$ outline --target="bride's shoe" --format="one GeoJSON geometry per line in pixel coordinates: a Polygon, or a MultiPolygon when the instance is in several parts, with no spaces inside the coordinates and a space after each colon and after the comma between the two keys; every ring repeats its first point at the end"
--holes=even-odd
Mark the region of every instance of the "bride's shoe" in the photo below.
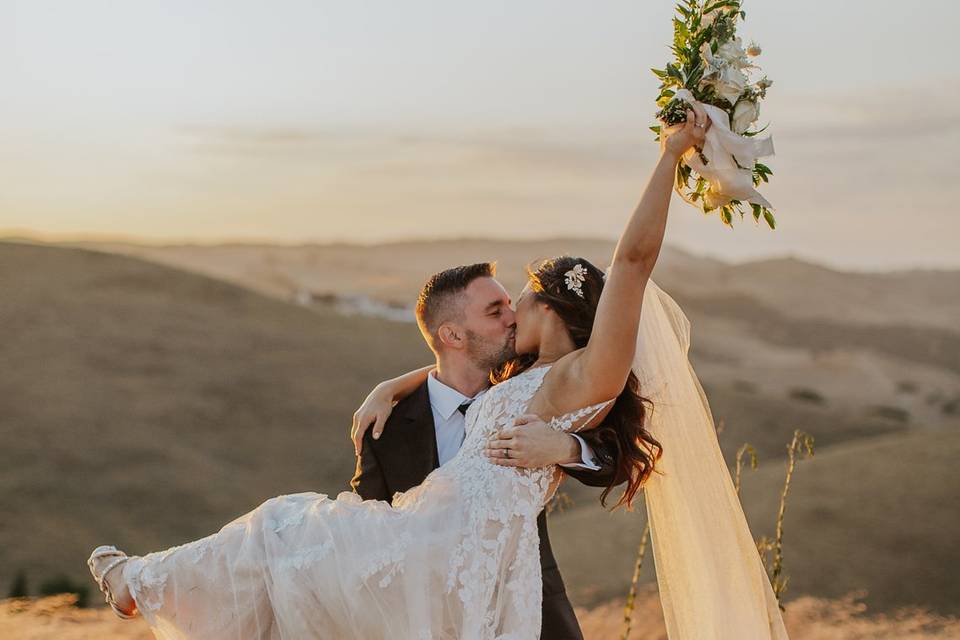
{"type": "Polygon", "coordinates": [[[124,564],[129,559],[126,553],[119,551],[114,545],[101,545],[94,550],[87,562],[89,568],[101,591],[105,596],[106,602],[119,617],[129,619],[136,617],[136,606],[132,606],[129,612],[122,609],[116,601],[106,579],[107,574],[113,569],[124,564]],[[112,557],[101,569],[97,569],[97,561],[112,557]]]}

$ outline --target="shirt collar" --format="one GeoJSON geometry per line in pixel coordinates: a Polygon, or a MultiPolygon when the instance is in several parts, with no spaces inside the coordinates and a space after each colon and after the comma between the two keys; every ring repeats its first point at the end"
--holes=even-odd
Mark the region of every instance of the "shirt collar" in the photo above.
{"type": "Polygon", "coordinates": [[[457,410],[463,402],[476,400],[485,393],[485,389],[480,391],[472,398],[466,396],[438,380],[435,376],[435,371],[431,371],[428,376],[427,384],[428,386],[428,393],[431,405],[444,420],[448,420],[457,410]]]}

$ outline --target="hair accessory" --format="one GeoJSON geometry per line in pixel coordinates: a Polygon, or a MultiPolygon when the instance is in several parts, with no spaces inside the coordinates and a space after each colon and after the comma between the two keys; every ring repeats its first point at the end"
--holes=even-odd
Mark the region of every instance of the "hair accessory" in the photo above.
{"type": "Polygon", "coordinates": [[[574,267],[565,273],[565,277],[567,289],[575,292],[579,297],[584,298],[584,295],[582,289],[582,284],[586,279],[586,268],[580,263],[576,263],[574,267]]]}

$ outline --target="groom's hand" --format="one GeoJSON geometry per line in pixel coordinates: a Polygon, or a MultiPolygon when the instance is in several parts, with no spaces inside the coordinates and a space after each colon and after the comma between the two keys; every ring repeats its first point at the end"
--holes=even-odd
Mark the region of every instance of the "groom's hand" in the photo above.
{"type": "Polygon", "coordinates": [[[568,464],[580,461],[580,446],[577,440],[569,434],[553,429],[536,415],[524,415],[517,418],[514,426],[506,427],[499,430],[487,445],[485,452],[491,462],[503,466],[530,468],[547,466],[553,464],[568,464]]]}

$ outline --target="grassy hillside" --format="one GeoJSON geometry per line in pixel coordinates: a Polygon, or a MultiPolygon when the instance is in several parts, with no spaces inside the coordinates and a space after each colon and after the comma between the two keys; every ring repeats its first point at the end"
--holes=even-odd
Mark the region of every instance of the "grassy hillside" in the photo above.
{"type": "MultiPolygon", "coordinates": [[[[6,516],[0,520],[0,596],[4,595],[16,569],[25,568],[31,588],[61,572],[94,588],[83,561],[95,545],[110,542],[137,554],[204,536],[272,495],[310,490],[332,493],[346,489],[354,464],[348,436],[350,414],[375,381],[425,362],[428,356],[413,325],[362,317],[344,317],[319,304],[306,308],[201,275],[121,255],[42,245],[0,243],[0,322],[5,338],[0,344],[0,491],[6,516]]],[[[893,543],[904,530],[899,520],[879,517],[898,508],[879,459],[873,472],[859,468],[856,448],[901,441],[907,452],[938,442],[922,475],[899,468],[898,484],[914,503],[910,527],[921,525],[927,512],[937,528],[910,528],[910,538],[939,549],[956,523],[956,512],[942,507],[956,490],[938,433],[956,433],[957,418],[945,409],[960,390],[946,354],[906,360],[885,344],[897,335],[881,334],[848,351],[840,339],[818,351],[818,331],[798,332],[796,341],[778,323],[826,322],[850,330],[840,321],[795,320],[771,310],[760,325],[749,324],[756,307],[739,307],[706,295],[677,294],[694,323],[693,359],[708,392],[728,459],[744,439],[756,445],[767,467],[747,479],[746,509],[769,524],[775,511],[769,500],[780,489],[780,457],[793,429],[799,426],[818,438],[818,457],[800,470],[788,520],[788,569],[795,575],[790,594],[834,595],[846,582],[872,588],[880,605],[914,600],[956,611],[956,590],[942,584],[941,568],[959,566],[951,552],[902,553],[893,543]],[[860,551],[820,522],[825,502],[802,481],[817,468],[827,484],[818,490],[837,494],[837,528],[875,526],[877,535],[860,551]],[[891,596],[894,572],[918,575],[908,599],[891,596]],[[792,558],[809,555],[838,562],[829,566],[814,560],[803,573],[792,558]],[[838,566],[850,579],[837,581],[838,566]]],[[[565,576],[577,603],[591,605],[624,594],[643,517],[635,513],[598,518],[592,492],[567,482],[576,507],[551,526],[565,576]],[[589,541],[599,564],[584,564],[576,551],[589,541]]],[[[416,251],[429,252],[425,245],[391,256],[397,270],[386,269],[383,254],[370,264],[380,265],[379,282],[358,248],[343,249],[345,263],[384,288],[433,271],[416,251]]],[[[694,274],[705,263],[682,253],[663,264],[675,274],[694,274]]],[[[337,274],[324,272],[320,261],[299,266],[319,281],[339,282],[337,274]]],[[[872,456],[911,460],[910,455],[867,449],[872,456]]]]}
{"type": "MultiPolygon", "coordinates": [[[[960,493],[960,475],[955,471],[960,454],[960,433],[954,432],[896,434],[826,447],[799,463],[790,489],[785,520],[785,568],[790,577],[787,601],[807,593],[836,599],[855,589],[868,588],[865,600],[871,610],[883,611],[906,605],[927,605],[941,612],[960,614],[960,584],[956,579],[960,550],[954,543],[958,521],[957,498],[960,493]]],[[[565,575],[578,577],[567,584],[579,602],[596,603],[624,594],[633,570],[633,553],[640,539],[646,518],[642,505],[632,513],[620,511],[607,516],[592,502],[556,515],[551,522],[552,541],[565,575]]],[[[773,536],[785,468],[782,460],[762,459],[758,471],[744,470],[742,500],[754,537],[773,536]]],[[[653,556],[647,555],[641,581],[654,580],[653,556]]]]}
{"type": "Polygon", "coordinates": [[[0,443],[0,489],[5,514],[0,520],[0,588],[5,593],[15,569],[25,568],[33,585],[61,571],[86,581],[85,558],[96,544],[114,543],[135,553],[163,547],[211,532],[271,495],[308,490],[344,491],[354,466],[348,419],[364,391],[388,374],[424,363],[427,352],[410,326],[304,310],[229,284],[119,256],[77,250],[0,243],[0,324],[5,334],[0,346],[0,443]]]}

